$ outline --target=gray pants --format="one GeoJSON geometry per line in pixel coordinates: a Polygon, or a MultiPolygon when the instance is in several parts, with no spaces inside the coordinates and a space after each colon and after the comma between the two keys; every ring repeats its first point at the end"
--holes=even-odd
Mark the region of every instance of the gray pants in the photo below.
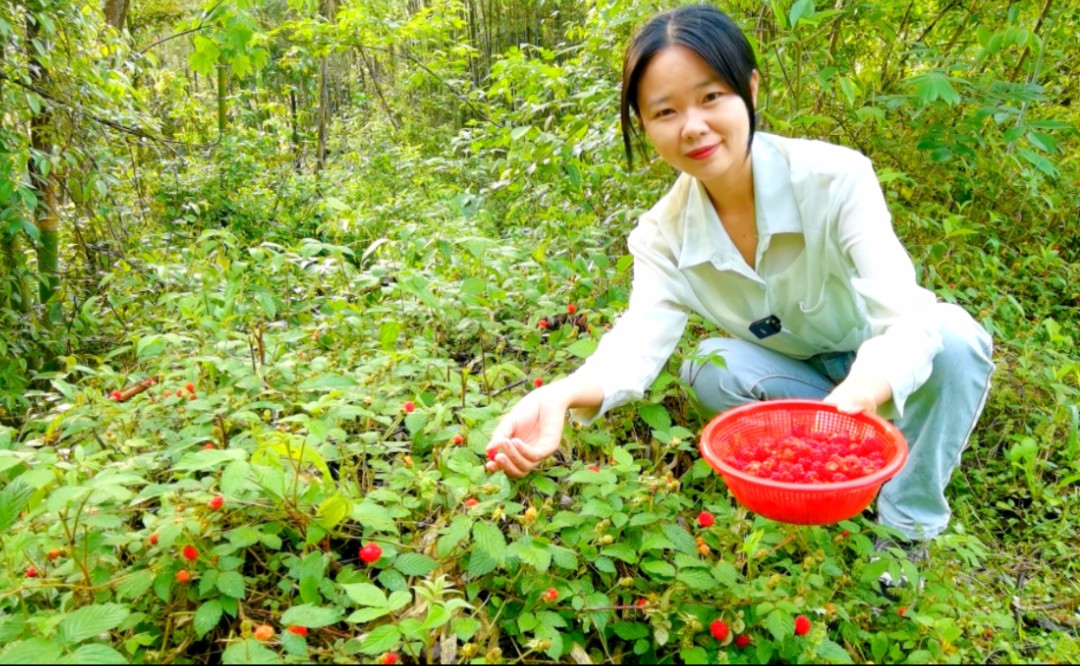
{"type": "MultiPolygon", "coordinates": [[[[952,304],[938,303],[933,314],[939,319],[944,349],[933,359],[932,371],[926,383],[908,397],[903,416],[894,422],[909,442],[909,459],[899,474],[883,486],[877,501],[878,520],[914,539],[932,539],[947,527],[951,512],[944,493],[987,398],[992,370],[990,335],[964,310],[952,304]]],[[[682,378],[691,385],[701,407],[714,414],[753,401],[781,398],[823,399],[847,375],[855,358],[854,352],[823,354],[807,360],[797,360],[741,339],[711,338],[698,345],[699,354],[720,353],[727,367],[689,361],[682,364],[682,378]]]]}

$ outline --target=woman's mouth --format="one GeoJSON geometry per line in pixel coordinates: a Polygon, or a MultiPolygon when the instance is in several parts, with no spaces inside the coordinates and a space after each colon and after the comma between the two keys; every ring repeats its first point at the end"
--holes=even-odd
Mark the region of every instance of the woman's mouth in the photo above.
{"type": "Polygon", "coordinates": [[[713,144],[715,145],[700,148],[690,152],[686,153],[686,156],[692,159],[701,160],[710,156],[715,152],[719,145],[720,144],[713,144]]]}

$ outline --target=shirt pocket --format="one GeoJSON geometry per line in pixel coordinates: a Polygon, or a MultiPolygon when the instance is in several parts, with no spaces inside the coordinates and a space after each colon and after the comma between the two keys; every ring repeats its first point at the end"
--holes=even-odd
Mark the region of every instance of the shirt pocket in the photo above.
{"type": "Polygon", "coordinates": [[[869,329],[856,295],[846,280],[830,273],[822,283],[820,290],[814,297],[798,301],[798,311],[794,313],[801,321],[793,321],[790,330],[810,344],[833,351],[855,351],[869,336],[869,329]]]}

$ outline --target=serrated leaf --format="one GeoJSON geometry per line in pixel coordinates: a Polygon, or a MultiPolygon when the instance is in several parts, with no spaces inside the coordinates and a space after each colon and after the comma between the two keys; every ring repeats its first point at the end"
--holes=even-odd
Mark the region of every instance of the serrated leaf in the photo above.
{"type": "Polygon", "coordinates": [[[109,603],[111,604],[96,604],[82,607],[69,614],[61,621],[59,629],[64,641],[70,644],[77,643],[111,630],[118,626],[131,613],[125,605],[109,603]]]}
{"type": "Polygon", "coordinates": [[[367,607],[356,610],[346,618],[347,622],[359,624],[367,623],[378,618],[389,614],[390,610],[386,608],[374,607],[367,607]]]}
{"type": "Polygon", "coordinates": [[[781,641],[786,637],[794,634],[794,621],[788,614],[778,610],[774,610],[768,614],[764,620],[764,626],[772,635],[777,642],[781,641]]]}
{"type": "Polygon", "coordinates": [[[357,584],[347,584],[342,586],[346,593],[353,601],[359,605],[364,606],[378,607],[382,608],[387,606],[387,600],[385,592],[380,588],[374,585],[367,583],[359,583],[357,584]]]}
{"type": "Polygon", "coordinates": [[[395,591],[390,595],[386,605],[387,609],[391,611],[397,611],[412,602],[412,593],[405,591],[395,591]]]}
{"type": "Polygon", "coordinates": [[[649,629],[647,625],[635,622],[616,622],[611,627],[615,634],[620,638],[624,640],[637,640],[649,637],[649,629]]]}
{"type": "Polygon", "coordinates": [[[473,525],[473,539],[477,549],[485,553],[499,566],[503,566],[505,562],[507,545],[502,531],[495,524],[480,522],[473,525]]]}
{"type": "Polygon", "coordinates": [[[223,613],[223,609],[219,600],[213,599],[202,604],[198,609],[195,614],[193,622],[197,636],[201,638],[218,625],[223,613]]]}
{"type": "Polygon", "coordinates": [[[466,516],[457,516],[449,526],[443,530],[441,535],[437,542],[436,551],[439,557],[444,558],[448,556],[470,533],[473,521],[466,516]]]}
{"type": "Polygon", "coordinates": [[[693,536],[688,531],[677,524],[671,523],[665,523],[660,527],[663,532],[673,544],[676,549],[686,554],[693,555],[697,554],[696,543],[693,536]]]}
{"type": "Polygon", "coordinates": [[[581,338],[566,347],[567,352],[579,358],[587,358],[595,352],[598,345],[597,341],[591,338],[581,338]]]}
{"type": "MultiPolygon", "coordinates": [[[[828,663],[849,664],[854,663],[850,654],[840,645],[831,640],[826,638],[821,641],[817,646],[815,651],[817,655],[828,663]]],[[[929,663],[930,656],[927,652],[926,659],[915,663],[929,663]]]]}
{"type": "Polygon", "coordinates": [[[686,569],[679,571],[676,577],[677,580],[685,584],[692,589],[699,591],[705,591],[714,589],[717,585],[716,581],[706,570],[694,568],[696,569],[686,569]]]}
{"type": "Polygon", "coordinates": [[[570,549],[558,546],[549,545],[548,550],[551,554],[553,562],[558,568],[572,570],[577,569],[578,565],[578,559],[576,553],[570,549]]]}
{"type": "Polygon", "coordinates": [[[495,570],[499,564],[484,550],[474,549],[469,557],[469,562],[467,572],[471,579],[476,579],[485,575],[495,570]]]}
{"type": "Polygon", "coordinates": [[[401,633],[397,626],[391,625],[384,625],[375,629],[364,637],[360,647],[360,651],[365,654],[377,654],[389,651],[396,647],[400,641],[401,633]]]}
{"type": "Polygon", "coordinates": [[[677,574],[675,568],[669,563],[657,560],[647,560],[641,563],[641,570],[652,575],[667,578],[673,577],[677,574]]]}
{"type": "Polygon", "coordinates": [[[393,567],[406,576],[426,576],[440,566],[437,561],[430,557],[419,553],[402,553],[394,561],[393,567]]]}
{"type": "Polygon", "coordinates": [[[223,664],[273,664],[282,663],[279,655],[265,646],[258,640],[251,638],[232,643],[222,654],[221,659],[223,664]]]}
{"type": "Polygon", "coordinates": [[[56,664],[61,656],[61,649],[57,642],[39,638],[35,638],[24,641],[18,641],[9,645],[0,654],[0,664],[56,664]]]}
{"type": "Polygon", "coordinates": [[[318,390],[327,390],[350,388],[357,386],[356,380],[350,377],[340,375],[328,374],[324,374],[305,381],[300,384],[299,389],[303,391],[318,390]]]}
{"type": "Polygon", "coordinates": [[[698,647],[683,648],[679,653],[683,663],[688,664],[709,664],[710,662],[708,654],[704,648],[698,647]]]}
{"type": "Polygon", "coordinates": [[[215,587],[223,593],[235,599],[240,599],[244,598],[245,592],[245,584],[244,577],[239,572],[231,571],[220,572],[220,574],[215,587]]]}
{"type": "Polygon", "coordinates": [[[116,584],[115,588],[117,596],[117,600],[131,600],[141,596],[149,590],[154,580],[154,573],[147,569],[142,569],[132,573],[121,580],[116,584]]]}
{"type": "Polygon", "coordinates": [[[639,556],[638,551],[629,545],[624,543],[617,543],[604,547],[601,551],[604,555],[618,559],[628,563],[633,564],[637,562],[639,556]]]}
{"type": "Polygon", "coordinates": [[[81,646],[58,663],[75,664],[89,664],[93,665],[102,664],[125,664],[129,663],[121,653],[109,646],[102,644],[88,644],[81,646]]]}
{"type": "Polygon", "coordinates": [[[310,604],[304,604],[297,606],[292,606],[281,615],[281,625],[296,625],[311,628],[320,628],[338,623],[341,619],[341,613],[338,609],[310,604]]]}
{"type": "Polygon", "coordinates": [[[17,478],[5,486],[0,492],[0,532],[5,531],[13,525],[34,491],[32,487],[17,478]]]}
{"type": "Polygon", "coordinates": [[[671,418],[666,408],[658,404],[644,404],[639,407],[638,412],[639,416],[654,430],[667,431],[671,426],[671,418]]]}

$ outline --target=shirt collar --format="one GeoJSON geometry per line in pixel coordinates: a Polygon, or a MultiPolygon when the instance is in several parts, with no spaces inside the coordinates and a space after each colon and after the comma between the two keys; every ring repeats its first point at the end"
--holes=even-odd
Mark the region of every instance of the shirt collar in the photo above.
{"type": "MultiPolygon", "coordinates": [[[[752,169],[754,180],[755,214],[759,238],[759,247],[766,247],[770,236],[781,233],[803,233],[803,228],[792,186],[790,165],[775,145],[773,135],[757,132],[751,150],[752,169]]],[[[683,243],[678,263],[680,269],[711,261],[719,265],[737,264],[742,262],[737,250],[723,228],[703,183],[697,179],[691,178],[687,188],[685,205],[682,212],[683,243]]]]}

